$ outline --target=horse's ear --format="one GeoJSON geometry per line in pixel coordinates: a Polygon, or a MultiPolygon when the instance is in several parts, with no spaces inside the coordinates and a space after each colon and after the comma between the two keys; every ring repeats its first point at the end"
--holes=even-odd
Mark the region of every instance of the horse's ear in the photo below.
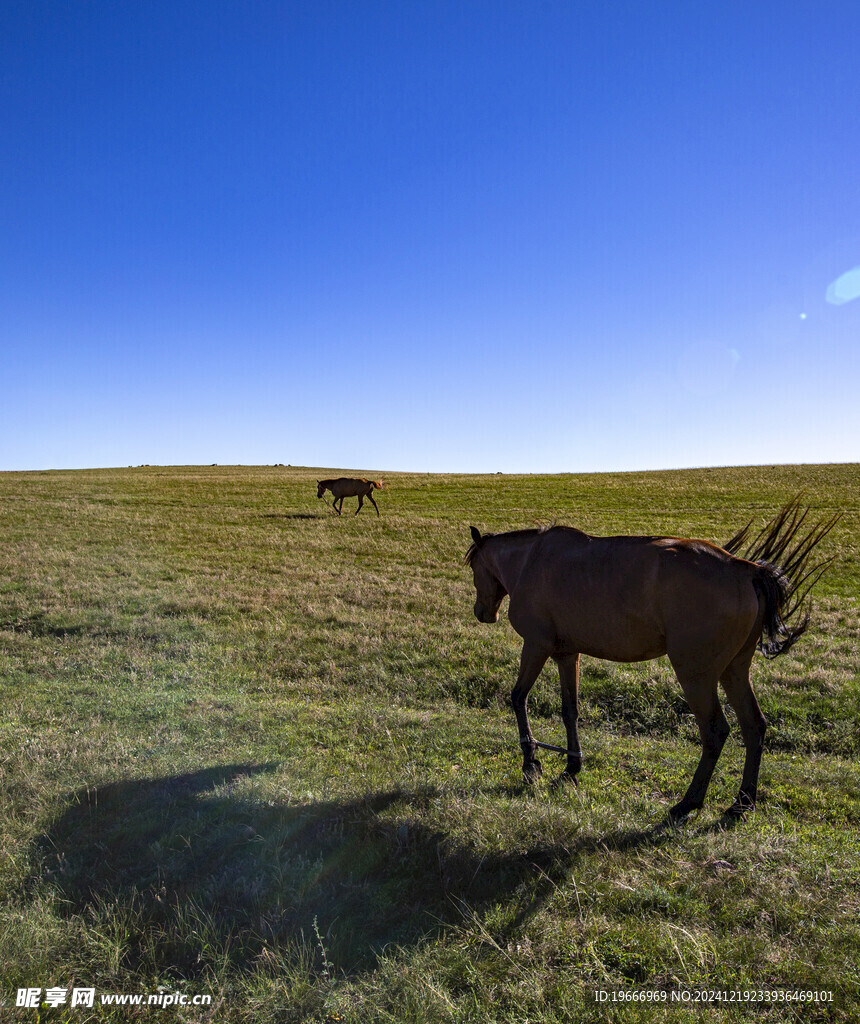
{"type": "Polygon", "coordinates": [[[472,538],[475,544],[480,544],[482,538],[479,530],[475,527],[471,525],[470,531],[472,538]]]}

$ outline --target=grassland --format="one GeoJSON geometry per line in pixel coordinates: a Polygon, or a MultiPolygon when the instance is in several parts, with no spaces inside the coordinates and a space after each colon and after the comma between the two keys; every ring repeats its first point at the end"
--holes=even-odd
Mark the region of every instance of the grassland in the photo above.
{"type": "MultiPolygon", "coordinates": [[[[860,466],[819,466],[575,476],[387,475],[378,519],[371,508],[338,519],[316,496],[313,469],[224,467],[0,474],[0,1021],[160,1020],[247,1022],[530,1022],[611,1020],[857,1020],[860,1010],[860,466]],[[519,644],[507,622],[485,627],[473,620],[471,575],[461,564],[470,524],[494,531],[557,521],[598,533],[669,533],[725,540],[751,516],[762,522],[799,490],[819,515],[841,508],[847,515],[822,547],[837,560],[817,591],[814,627],[784,659],[753,662],[754,685],[771,726],[762,768],[760,806],[744,825],[726,830],[720,814],[735,795],[743,754],[734,728],[702,812],[679,829],[659,828],[667,807],[683,792],[698,757],[696,729],[665,659],[640,666],[584,663],[581,735],[587,760],[578,791],[522,788],[514,724],[504,704],[516,671],[519,644]],[[594,989],[676,991],[684,988],[831,990],[834,1003],[684,1006],[593,1002],[594,989]],[[15,1008],[15,991],[22,986],[95,987],[99,993],[212,994],[211,1008],[15,1008]]],[[[555,670],[546,669],[532,696],[536,734],[551,743],[562,739],[555,670]]]]}

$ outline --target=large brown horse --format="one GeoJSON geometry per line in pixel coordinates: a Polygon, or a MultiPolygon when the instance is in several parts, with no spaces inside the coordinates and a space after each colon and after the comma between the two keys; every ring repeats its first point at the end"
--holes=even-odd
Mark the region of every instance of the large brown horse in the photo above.
{"type": "Polygon", "coordinates": [[[318,481],[318,498],[323,498],[326,490],[330,490],[334,498],[332,506],[339,516],[342,512],[343,501],[346,496],[357,496],[359,500],[358,508],[354,514],[357,515],[363,505],[363,500],[366,496],[375,508],[378,516],[380,515],[378,507],[372,495],[373,488],[380,489],[384,486],[382,481],[371,481],[363,479],[342,478],[318,481]],[[340,503],[338,508],[338,499],[340,503]]]}
{"type": "Polygon", "coordinates": [[[577,730],[580,654],[613,661],[645,661],[667,654],[698,724],[702,745],[701,758],[685,796],[668,812],[677,821],[703,805],[710,779],[729,730],[718,696],[719,682],[737,715],[747,753],[738,797],[727,813],[739,817],[754,806],[766,723],[750,685],[749,670],[756,647],[771,659],[787,650],[807,628],[806,595],[830,562],[809,566],[811,552],[839,519],[838,514],[801,535],[801,527],[808,514],[795,499],[749,543],[750,524],[721,548],[709,541],[649,536],[593,537],[566,526],[483,535],[474,527],[466,561],[472,567],[477,597],[473,612],[481,623],[497,622],[500,603],[509,594],[509,621],[524,640],[519,673],[510,698],[517,718],[525,779],[532,782],[542,771],[527,713],[527,695],[549,657],[558,664],[562,696],[562,715],[567,735],[566,766],[560,780],[575,780],[583,762],[577,730]]]}

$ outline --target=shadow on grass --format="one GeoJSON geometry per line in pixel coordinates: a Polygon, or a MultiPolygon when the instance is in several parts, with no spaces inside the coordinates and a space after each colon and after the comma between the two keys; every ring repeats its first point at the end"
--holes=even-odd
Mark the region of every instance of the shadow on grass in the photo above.
{"type": "Polygon", "coordinates": [[[68,637],[77,636],[89,631],[92,627],[86,624],[79,624],[67,625],[52,623],[44,613],[37,613],[23,619],[17,620],[11,620],[0,623],[0,629],[36,637],[50,637],[61,639],[68,637]]]}
{"type": "Polygon", "coordinates": [[[321,519],[326,517],[326,513],[318,513],[314,512],[310,513],[304,512],[287,512],[285,513],[266,513],[261,515],[262,519],[285,520],[306,520],[321,519]]]}
{"type": "Polygon", "coordinates": [[[126,914],[124,966],[192,978],[202,973],[211,959],[229,960],[238,971],[251,971],[268,950],[282,950],[288,957],[301,948],[318,971],[351,974],[372,968],[385,945],[412,946],[503,903],[511,908],[510,937],[565,884],[578,857],[657,844],[670,840],[673,832],[661,825],[647,830],[574,837],[566,846],[535,844],[528,849],[499,854],[482,852],[426,827],[420,820],[437,792],[392,789],[347,802],[271,803],[246,794],[245,779],[275,769],[273,765],[230,765],[172,777],[122,782],[75,793],[69,806],[38,843],[39,880],[56,888],[67,913],[90,920],[126,914]]]}

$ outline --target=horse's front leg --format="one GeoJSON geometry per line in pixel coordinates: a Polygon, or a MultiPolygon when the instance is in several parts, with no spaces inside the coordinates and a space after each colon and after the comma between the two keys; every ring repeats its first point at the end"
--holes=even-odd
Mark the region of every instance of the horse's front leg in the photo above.
{"type": "Polygon", "coordinates": [[[578,653],[556,657],[560,678],[562,701],[562,717],[566,729],[567,747],[567,759],[566,766],[556,783],[572,782],[576,785],[576,777],[582,766],[582,756],[578,734],[578,695],[580,662],[578,653]]]}
{"type": "Polygon", "coordinates": [[[519,739],[523,755],[523,775],[526,783],[533,783],[542,773],[542,764],[535,756],[537,747],[530,729],[527,708],[528,695],[547,659],[549,653],[543,648],[526,639],[522,649],[519,673],[511,695],[511,703],[515,713],[519,732],[519,739]]]}

